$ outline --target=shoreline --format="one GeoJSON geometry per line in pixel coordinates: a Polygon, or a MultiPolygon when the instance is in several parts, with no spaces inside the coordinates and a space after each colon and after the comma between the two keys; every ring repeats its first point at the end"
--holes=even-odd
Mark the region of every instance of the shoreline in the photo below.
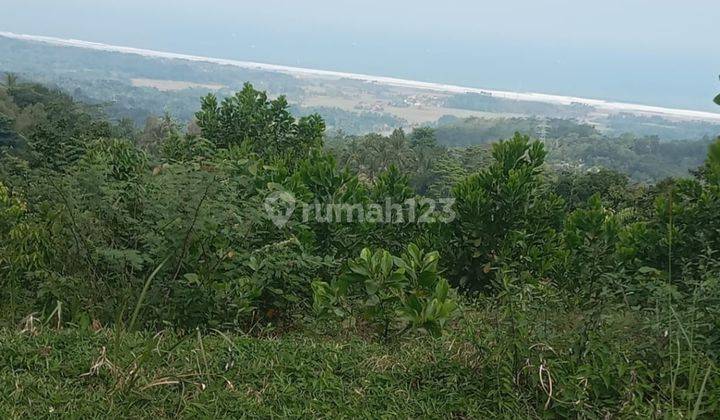
{"type": "Polygon", "coordinates": [[[248,69],[281,73],[298,76],[333,79],[348,79],[388,86],[456,94],[471,93],[489,95],[498,98],[530,102],[538,102],[559,105],[571,105],[575,103],[590,106],[602,111],[614,113],[626,112],[641,115],[666,117],[684,120],[695,120],[720,122],[720,114],[708,112],[602,100],[549,94],[526,92],[515,92],[418,81],[391,77],[297,67],[208,57],[121,46],[71,39],[13,33],[0,31],[0,37],[46,44],[136,55],[147,57],[183,60],[233,66],[248,69]]]}

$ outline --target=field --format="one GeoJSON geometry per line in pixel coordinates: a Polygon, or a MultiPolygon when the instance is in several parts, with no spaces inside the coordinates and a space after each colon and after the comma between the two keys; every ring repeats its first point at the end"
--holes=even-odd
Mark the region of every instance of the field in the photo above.
{"type": "Polygon", "coordinates": [[[131,81],[132,85],[138,87],[147,87],[154,88],[161,91],[177,91],[194,88],[202,88],[212,90],[218,90],[223,88],[223,85],[213,84],[205,84],[181,81],[134,78],[131,81]]]}

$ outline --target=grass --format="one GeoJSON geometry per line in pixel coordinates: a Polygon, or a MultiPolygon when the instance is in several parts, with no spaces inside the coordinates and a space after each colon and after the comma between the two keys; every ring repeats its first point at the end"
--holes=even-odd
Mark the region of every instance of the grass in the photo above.
{"type": "Polygon", "coordinates": [[[91,332],[68,329],[41,332],[36,335],[4,330],[0,335],[0,414],[4,418],[61,416],[86,417],[241,417],[245,416],[334,417],[481,417],[488,414],[482,405],[485,384],[457,354],[448,340],[428,339],[390,346],[354,339],[340,341],[324,337],[286,336],[281,339],[267,338],[229,337],[218,334],[199,336],[193,333],[182,337],[167,333],[154,337],[146,333],[124,333],[118,344],[112,331],[91,332]]]}
{"type": "Polygon", "coordinates": [[[647,315],[630,309],[609,309],[591,320],[582,312],[517,307],[512,316],[486,302],[477,303],[439,339],[417,334],[386,343],[355,327],[312,322],[278,333],[268,329],[256,337],[216,331],[177,333],[166,331],[155,333],[94,327],[83,329],[40,320],[12,329],[0,330],[0,418],[45,417],[196,417],[447,418],[519,417],[526,418],[569,417],[596,418],[659,417],[668,418],[717,418],[720,372],[711,358],[693,348],[692,336],[682,337],[683,328],[673,327],[671,337],[647,315]]]}

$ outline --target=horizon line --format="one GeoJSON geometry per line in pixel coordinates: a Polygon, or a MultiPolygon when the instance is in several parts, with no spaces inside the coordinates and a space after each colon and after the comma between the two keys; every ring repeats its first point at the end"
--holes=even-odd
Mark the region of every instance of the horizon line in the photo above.
{"type": "Polygon", "coordinates": [[[611,112],[627,112],[645,115],[654,115],[693,120],[708,120],[720,122],[720,113],[640,104],[560,95],[529,92],[519,92],[479,88],[382,76],[272,64],[248,61],[226,59],[176,53],[72,39],[0,31],[0,37],[12,39],[53,45],[144,56],[146,57],[161,58],[235,66],[241,68],[289,74],[295,76],[313,76],[317,78],[350,79],[390,86],[459,94],[468,93],[481,94],[506,99],[529,102],[537,102],[568,106],[578,103],[611,112]]]}

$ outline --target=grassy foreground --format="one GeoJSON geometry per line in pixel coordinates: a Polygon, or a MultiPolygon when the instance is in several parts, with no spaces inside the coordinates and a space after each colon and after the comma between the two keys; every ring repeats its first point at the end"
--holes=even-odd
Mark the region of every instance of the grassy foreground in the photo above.
{"type": "Polygon", "coordinates": [[[0,408],[1,418],[62,416],[85,417],[199,417],[285,416],[358,417],[478,417],[488,412],[482,408],[484,384],[460,358],[449,340],[430,339],[392,346],[356,340],[341,341],[290,335],[281,339],[228,337],[217,334],[199,337],[193,333],[181,338],[175,335],[123,334],[120,338],[109,330],[96,333],[68,329],[30,334],[7,330],[0,333],[0,408]]]}
{"type": "Polygon", "coordinates": [[[605,313],[590,331],[580,326],[576,314],[547,311],[502,320],[497,310],[471,311],[440,338],[419,334],[383,342],[352,326],[328,329],[319,324],[296,325],[295,330],[274,336],[267,332],[260,336],[232,335],[212,330],[202,334],[196,331],[182,335],[168,331],[131,333],[115,328],[61,327],[40,322],[0,331],[0,418],[72,417],[76,418],[207,417],[458,418],[518,417],[527,418],[581,417],[586,418],[716,418],[720,373],[708,355],[682,343],[681,335],[698,335],[677,324],[667,333],[652,326],[652,320],[628,309],[605,313]],[[580,338],[584,349],[577,347],[580,338]]]}

